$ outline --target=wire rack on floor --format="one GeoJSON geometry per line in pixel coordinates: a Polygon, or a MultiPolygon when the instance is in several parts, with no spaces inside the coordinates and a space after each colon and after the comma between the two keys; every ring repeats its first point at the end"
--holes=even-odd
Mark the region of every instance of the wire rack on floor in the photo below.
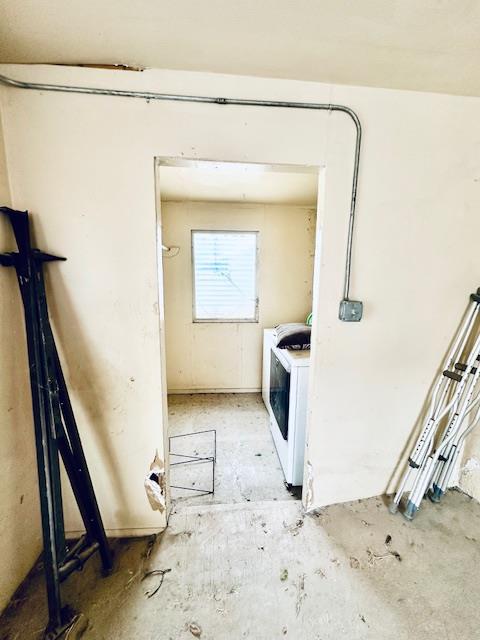
{"type": "Polygon", "coordinates": [[[171,485],[169,488],[195,492],[199,495],[213,495],[215,491],[215,476],[216,454],[216,429],[205,430],[172,436],[169,437],[169,455],[171,460],[180,458],[182,459],[175,462],[170,462],[170,467],[184,465],[211,464],[211,489],[206,489],[175,485],[171,485]],[[183,454],[172,452],[172,441],[177,439],[188,438],[208,433],[213,434],[213,455],[201,456],[196,453],[192,454],[183,454]]]}

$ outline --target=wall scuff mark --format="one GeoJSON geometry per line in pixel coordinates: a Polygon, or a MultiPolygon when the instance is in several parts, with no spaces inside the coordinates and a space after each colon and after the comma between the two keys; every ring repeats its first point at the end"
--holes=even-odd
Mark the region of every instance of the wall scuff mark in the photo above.
{"type": "Polygon", "coordinates": [[[313,484],[314,480],[313,473],[313,468],[311,462],[307,459],[306,468],[306,487],[305,508],[307,512],[311,509],[314,502],[314,497],[313,484]]]}

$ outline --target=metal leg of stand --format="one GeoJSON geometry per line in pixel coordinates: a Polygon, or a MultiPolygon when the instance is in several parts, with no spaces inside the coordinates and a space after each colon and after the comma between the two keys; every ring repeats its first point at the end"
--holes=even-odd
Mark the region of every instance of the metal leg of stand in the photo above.
{"type": "MultiPolygon", "coordinates": [[[[109,574],[113,567],[113,561],[111,551],[108,543],[90,475],[82,446],[62,369],[57,351],[54,344],[55,357],[60,395],[60,402],[66,433],[68,437],[72,459],[75,463],[77,479],[70,478],[72,488],[78,487],[79,499],[89,506],[88,512],[83,520],[87,530],[93,538],[98,541],[100,554],[104,571],[109,574]]],[[[65,456],[61,455],[65,464],[65,456]]]]}

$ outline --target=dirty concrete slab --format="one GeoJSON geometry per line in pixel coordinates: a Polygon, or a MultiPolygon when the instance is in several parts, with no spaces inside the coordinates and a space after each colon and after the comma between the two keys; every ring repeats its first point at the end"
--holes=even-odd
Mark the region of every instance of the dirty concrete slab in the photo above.
{"type": "MultiPolygon", "coordinates": [[[[382,499],[376,498],[328,507],[315,515],[303,516],[300,502],[291,500],[223,505],[182,505],[171,515],[169,527],[150,548],[148,539],[122,540],[115,543],[117,568],[112,577],[97,579],[95,561],[76,574],[64,586],[65,599],[86,614],[91,622],[85,636],[86,640],[191,640],[196,637],[206,640],[289,638],[293,640],[429,640],[434,637],[456,640],[472,640],[478,636],[480,583],[477,576],[480,559],[480,504],[453,490],[441,506],[425,503],[417,519],[411,523],[389,513],[382,499]],[[146,597],[160,584],[158,575],[141,580],[146,571],[153,569],[169,570],[163,577],[163,584],[151,598],[146,597]]],[[[18,595],[18,601],[0,621],[1,640],[36,640],[46,616],[41,572],[36,572],[18,595]]]]}
{"type": "MultiPolygon", "coordinates": [[[[93,558],[80,573],[73,574],[62,588],[65,600],[90,619],[85,640],[225,640],[229,639],[271,640],[282,638],[297,640],[425,640],[438,637],[448,640],[472,640],[478,636],[480,583],[477,570],[480,559],[480,505],[459,492],[449,492],[441,506],[425,502],[416,520],[408,523],[398,514],[393,517],[380,497],[327,507],[313,515],[304,515],[301,505],[284,489],[283,476],[268,429],[268,418],[259,394],[170,396],[169,400],[171,434],[215,428],[218,436],[216,496],[176,497],[167,530],[155,538],[114,540],[116,570],[110,577],[100,578],[98,558],[93,558]]],[[[46,619],[46,608],[42,569],[37,566],[0,620],[0,640],[40,640],[46,619]]],[[[176,475],[181,484],[206,482],[209,473],[191,469],[176,475]]],[[[197,436],[186,445],[201,455],[208,454],[209,441],[197,436]]]]}
{"type": "MultiPolygon", "coordinates": [[[[283,474],[269,429],[269,416],[259,393],[215,394],[170,395],[168,399],[169,411],[169,432],[170,436],[215,429],[217,441],[217,461],[215,473],[215,495],[202,496],[192,491],[172,489],[172,499],[189,504],[207,504],[247,502],[266,500],[286,500],[295,498],[285,489],[283,474]]],[[[171,469],[171,485],[210,490],[212,479],[211,464],[177,465],[171,469]]],[[[173,438],[172,451],[185,455],[211,456],[213,452],[213,436],[209,433],[200,434],[186,438],[173,438]]],[[[181,459],[172,457],[171,462],[177,462],[181,459]]]]}

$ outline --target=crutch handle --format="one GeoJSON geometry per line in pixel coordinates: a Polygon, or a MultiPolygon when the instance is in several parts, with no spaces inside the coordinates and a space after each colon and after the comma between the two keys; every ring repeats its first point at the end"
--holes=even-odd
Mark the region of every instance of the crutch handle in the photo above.
{"type": "Polygon", "coordinates": [[[480,288],[478,288],[476,292],[471,294],[470,297],[471,300],[477,303],[480,303],[480,288]]]}

